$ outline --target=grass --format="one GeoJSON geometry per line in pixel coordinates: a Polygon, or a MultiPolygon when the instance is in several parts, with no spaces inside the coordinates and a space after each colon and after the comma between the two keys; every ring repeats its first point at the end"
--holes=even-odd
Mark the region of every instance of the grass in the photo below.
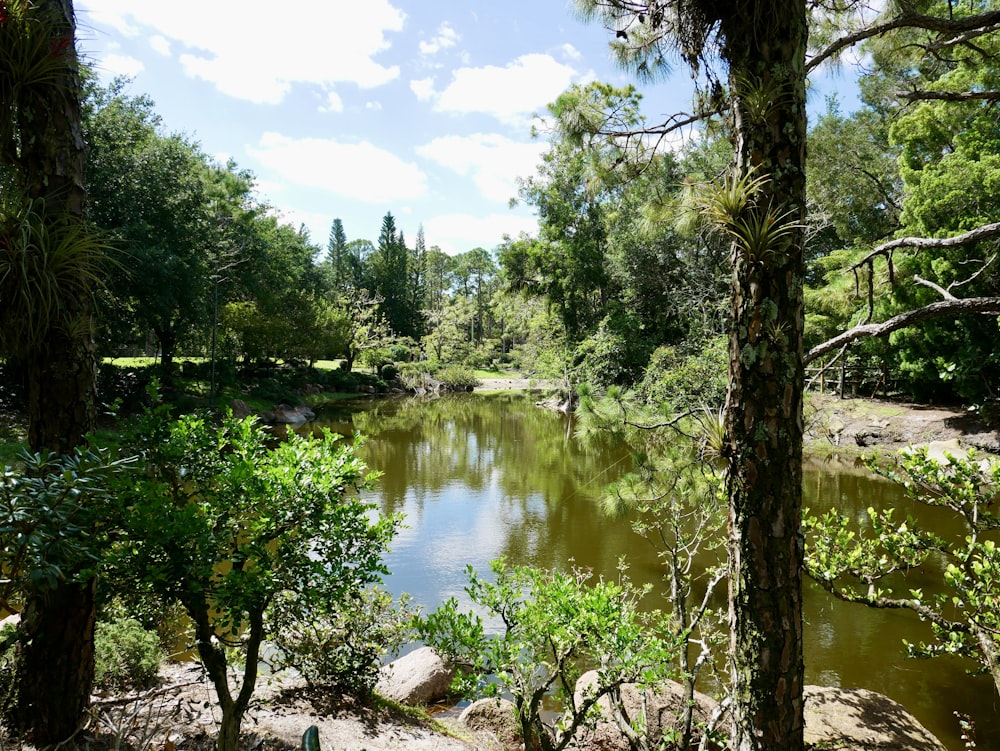
{"type": "Polygon", "coordinates": [[[476,369],[474,371],[476,378],[483,379],[490,379],[507,378],[512,379],[521,377],[519,372],[513,371],[490,370],[480,369],[476,369]]]}

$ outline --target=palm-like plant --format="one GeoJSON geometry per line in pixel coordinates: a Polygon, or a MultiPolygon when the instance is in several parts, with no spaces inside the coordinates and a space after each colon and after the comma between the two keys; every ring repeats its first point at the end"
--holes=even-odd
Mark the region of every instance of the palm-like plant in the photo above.
{"type": "Polygon", "coordinates": [[[0,352],[19,358],[37,349],[54,328],[60,328],[68,337],[90,336],[90,319],[68,302],[88,297],[99,282],[99,273],[106,248],[104,242],[87,225],[64,218],[53,220],[45,214],[43,201],[26,199],[9,191],[0,195],[0,301],[0,352]]]}

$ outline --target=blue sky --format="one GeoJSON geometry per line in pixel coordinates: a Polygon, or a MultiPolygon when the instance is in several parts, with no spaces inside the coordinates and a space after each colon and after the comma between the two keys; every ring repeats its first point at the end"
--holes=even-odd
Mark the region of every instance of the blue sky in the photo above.
{"type": "MultiPolygon", "coordinates": [[[[607,31],[579,21],[568,0],[286,0],[280,4],[258,0],[77,0],[79,49],[105,79],[122,74],[134,79],[129,93],[151,95],[168,131],[184,132],[220,161],[231,158],[257,176],[259,194],[291,224],[307,226],[315,243],[325,246],[333,218],[340,217],[349,239],[376,239],[384,213],[391,210],[411,245],[421,224],[429,246],[437,245],[452,255],[479,246],[492,250],[506,233],[533,232],[537,226],[530,207],[507,205],[516,192],[516,178],[532,175],[546,141],[530,138],[531,121],[569,85],[596,79],[622,85],[630,79],[610,62],[607,31]]],[[[648,115],[653,119],[690,107],[690,81],[681,68],[670,80],[645,91],[648,115]]]]}

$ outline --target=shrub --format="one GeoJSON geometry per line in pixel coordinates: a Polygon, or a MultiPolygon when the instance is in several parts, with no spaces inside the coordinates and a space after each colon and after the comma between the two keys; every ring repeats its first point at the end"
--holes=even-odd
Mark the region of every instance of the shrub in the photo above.
{"type": "Polygon", "coordinates": [[[652,355],[642,380],[636,390],[640,397],[649,404],[668,407],[677,412],[724,404],[728,378],[728,366],[727,343],[725,337],[717,337],[706,342],[701,351],[693,354],[685,354],[672,347],[660,347],[652,355]]]}
{"type": "Polygon", "coordinates": [[[131,577],[158,594],[164,603],[181,602],[194,625],[197,652],[216,689],[222,714],[216,746],[220,751],[236,751],[242,719],[253,694],[262,642],[277,636],[272,630],[311,619],[342,618],[348,623],[358,598],[387,572],[382,559],[399,523],[398,517],[382,517],[354,491],[368,486],[371,478],[353,449],[328,432],[315,439],[290,434],[277,444],[248,421],[226,419],[219,423],[196,413],[172,421],[157,413],[148,413],[122,442],[140,453],[140,469],[117,488],[119,541],[110,557],[120,577],[131,577]],[[243,663],[237,692],[232,692],[230,667],[234,654],[243,663]],[[272,616],[278,606],[283,617],[272,616]]]}
{"type": "Polygon", "coordinates": [[[568,573],[525,567],[509,567],[500,559],[491,564],[496,581],[492,583],[479,578],[470,566],[468,593],[478,610],[504,627],[498,635],[487,634],[481,615],[460,612],[454,597],[417,624],[424,641],[467,671],[456,687],[467,696],[511,694],[525,748],[558,751],[572,742],[577,730],[593,721],[597,702],[604,697],[614,701],[625,683],[653,684],[669,676],[676,652],[683,642],[669,634],[659,611],[641,612],[637,604],[648,589],[636,588],[622,573],[620,582],[589,581],[590,575],[580,571],[568,573]],[[577,679],[587,667],[599,667],[597,681],[578,700],[572,696],[577,679]],[[547,709],[557,703],[565,712],[556,724],[548,725],[543,714],[543,700],[547,709]]]}
{"type": "Polygon", "coordinates": [[[410,640],[413,633],[411,622],[413,617],[408,598],[403,594],[398,604],[393,602],[392,594],[373,586],[357,595],[348,607],[313,618],[294,620],[282,612],[280,605],[275,608],[273,617],[284,620],[284,625],[276,630],[275,643],[282,655],[283,662],[297,670],[312,688],[331,688],[362,696],[370,695],[374,689],[383,657],[396,651],[410,640]]]}
{"type": "Polygon", "coordinates": [[[95,685],[107,690],[124,691],[149,687],[155,682],[163,657],[156,632],[146,631],[138,621],[128,618],[120,618],[109,622],[98,622],[95,631],[95,685]]]}
{"type": "Polygon", "coordinates": [[[461,366],[451,365],[443,368],[438,371],[435,376],[444,386],[452,390],[460,391],[471,390],[481,383],[475,375],[474,371],[468,368],[461,366]]]}

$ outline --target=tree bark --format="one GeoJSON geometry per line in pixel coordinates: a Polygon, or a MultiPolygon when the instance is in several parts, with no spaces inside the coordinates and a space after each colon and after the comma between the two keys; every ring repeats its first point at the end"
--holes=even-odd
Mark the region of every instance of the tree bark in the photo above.
{"type": "Polygon", "coordinates": [[[800,529],[802,496],[803,290],[803,233],[800,225],[805,215],[805,61],[807,22],[804,0],[755,0],[721,5],[721,27],[732,95],[737,176],[768,177],[756,192],[744,216],[771,209],[787,216],[783,221],[790,233],[780,245],[757,252],[734,242],[731,296],[729,389],[726,411],[728,473],[730,577],[730,663],[733,710],[731,749],[803,750],[802,562],[803,541],[800,529]]]}
{"type": "MultiPolygon", "coordinates": [[[[41,747],[61,742],[74,734],[89,700],[94,668],[93,639],[95,613],[94,581],[70,582],[75,572],[66,572],[68,579],[53,590],[28,592],[22,623],[17,715],[21,728],[31,733],[34,744],[41,747]]],[[[28,197],[39,201],[51,222],[84,221],[84,175],[85,151],[80,112],[80,83],[75,44],[75,25],[72,0],[38,0],[32,12],[52,29],[50,50],[66,62],[52,78],[44,106],[20,107],[18,129],[23,135],[20,161],[13,169],[28,197]]],[[[96,425],[96,365],[92,335],[92,302],[87,294],[61,300],[64,314],[49,330],[40,346],[26,357],[29,380],[29,444],[33,451],[66,452],[77,446],[96,425]]]]}

